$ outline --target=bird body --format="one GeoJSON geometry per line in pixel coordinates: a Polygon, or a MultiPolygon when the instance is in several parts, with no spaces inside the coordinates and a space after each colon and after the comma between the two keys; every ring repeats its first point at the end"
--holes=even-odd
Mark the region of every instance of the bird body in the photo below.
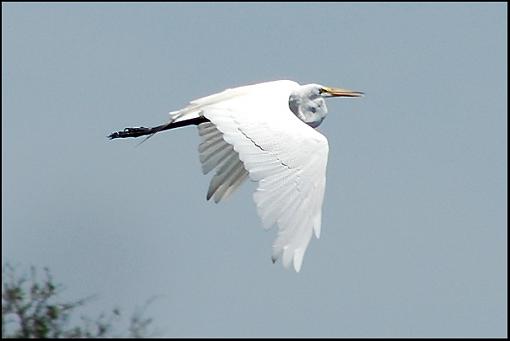
{"type": "Polygon", "coordinates": [[[219,93],[214,94],[191,101],[188,106],[180,110],[170,112],[171,122],[178,122],[184,120],[192,119],[201,115],[200,110],[205,107],[223,105],[223,107],[229,106],[232,108],[239,106],[239,101],[242,101],[241,106],[246,108],[250,105],[260,105],[265,106],[267,110],[270,105],[278,106],[270,108],[275,112],[285,113],[288,109],[288,99],[292,91],[300,87],[297,82],[286,80],[281,80],[277,81],[267,82],[227,89],[219,93]]]}
{"type": "Polygon", "coordinates": [[[253,196],[259,214],[266,229],[274,225],[278,226],[277,238],[273,244],[272,259],[274,263],[280,256],[285,267],[292,265],[296,271],[300,271],[306,249],[313,234],[319,239],[321,226],[321,213],[326,181],[326,168],[329,149],[327,139],[315,129],[323,120],[327,113],[324,98],[334,96],[359,97],[361,93],[349,90],[329,88],[316,84],[300,85],[294,81],[282,80],[234,88],[192,101],[185,108],[170,113],[170,122],[158,131],[188,123],[197,125],[201,142],[198,149],[203,173],[215,172],[211,180],[206,198],[219,202],[230,196],[248,177],[259,184],[253,196]]]}

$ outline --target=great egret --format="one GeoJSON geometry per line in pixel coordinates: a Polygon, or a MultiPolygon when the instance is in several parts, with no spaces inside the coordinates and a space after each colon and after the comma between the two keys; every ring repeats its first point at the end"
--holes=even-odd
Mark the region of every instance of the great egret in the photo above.
{"type": "Polygon", "coordinates": [[[283,264],[287,269],[292,262],[296,272],[300,271],[305,252],[313,233],[319,238],[321,226],[321,212],[325,188],[328,147],[328,140],[314,128],[319,126],[327,114],[325,97],[360,97],[362,92],[328,87],[316,84],[301,85],[293,81],[279,80],[234,88],[192,101],[185,108],[170,113],[170,121],[166,124],[151,128],[128,128],[110,135],[110,139],[147,135],[151,136],[157,132],[187,125],[197,125],[201,141],[198,150],[204,175],[216,168],[207,193],[207,200],[213,198],[216,203],[228,197],[248,178],[259,183],[253,197],[264,226],[267,230],[275,223],[278,227],[277,237],[272,247],[273,264],[281,256],[283,264]]]}

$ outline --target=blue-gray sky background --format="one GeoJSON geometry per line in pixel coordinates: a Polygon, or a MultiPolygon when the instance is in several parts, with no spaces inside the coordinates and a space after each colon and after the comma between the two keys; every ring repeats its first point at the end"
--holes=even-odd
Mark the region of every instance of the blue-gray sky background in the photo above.
{"type": "Polygon", "coordinates": [[[501,336],[507,335],[507,5],[502,3],[397,4],[301,3],[204,4],[166,3],[86,4],[2,3],[2,260],[21,265],[48,266],[71,298],[99,294],[89,308],[91,313],[117,305],[128,311],[153,296],[158,297],[147,311],[163,336],[320,336],[324,337],[501,336]],[[330,149],[321,239],[312,239],[299,275],[269,261],[275,232],[262,230],[250,195],[256,185],[248,183],[226,202],[218,205],[204,200],[210,177],[201,174],[197,152],[198,135],[194,127],[163,133],[136,148],[137,140],[106,140],[108,133],[128,126],[157,125],[167,121],[167,112],[181,108],[189,101],[234,86],[279,79],[344,87],[367,92],[363,99],[328,100],[330,114],[319,129],[329,138],[330,149]]]}

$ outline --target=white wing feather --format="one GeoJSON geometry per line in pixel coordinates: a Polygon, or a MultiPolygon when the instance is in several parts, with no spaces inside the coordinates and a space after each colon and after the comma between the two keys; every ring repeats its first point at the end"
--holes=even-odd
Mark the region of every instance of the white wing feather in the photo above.
{"type": "Polygon", "coordinates": [[[244,181],[248,177],[248,173],[245,169],[243,164],[239,159],[238,155],[230,144],[226,143],[221,132],[210,122],[200,123],[198,127],[199,134],[202,138],[202,142],[199,146],[200,160],[202,164],[202,170],[205,175],[216,167],[216,173],[211,181],[207,195],[207,201],[213,196],[216,203],[226,198],[238,188],[244,181]]]}
{"type": "Polygon", "coordinates": [[[306,249],[313,233],[319,238],[321,222],[321,213],[325,187],[325,180],[328,151],[327,138],[297,118],[288,108],[288,100],[290,93],[299,84],[289,81],[278,81],[232,89],[191,102],[188,107],[174,114],[178,119],[182,117],[189,118],[203,115],[211,121],[199,125],[199,133],[202,139],[199,150],[204,174],[215,168],[216,173],[211,181],[208,193],[208,199],[214,196],[214,201],[218,202],[233,192],[248,176],[259,184],[253,198],[265,228],[278,224],[278,234],[273,246],[273,261],[281,257],[285,268],[292,264],[299,273],[306,249]]]}

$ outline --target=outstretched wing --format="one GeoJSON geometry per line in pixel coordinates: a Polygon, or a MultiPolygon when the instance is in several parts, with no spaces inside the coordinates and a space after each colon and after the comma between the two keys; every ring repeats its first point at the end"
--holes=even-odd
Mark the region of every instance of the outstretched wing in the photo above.
{"type": "Polygon", "coordinates": [[[257,209],[265,228],[270,228],[275,223],[278,227],[278,234],[273,246],[272,258],[274,262],[281,257],[286,268],[292,263],[296,271],[300,270],[305,252],[313,233],[319,238],[321,225],[321,213],[325,187],[325,177],[328,153],[327,139],[314,129],[304,123],[291,112],[288,105],[289,94],[300,85],[291,81],[276,81],[231,89],[193,101],[184,109],[170,113],[172,122],[204,116],[210,121],[199,125],[199,133],[202,139],[199,150],[203,173],[207,173],[216,168],[216,172],[210,183],[207,198],[219,202],[233,192],[248,176],[259,184],[254,196],[257,209]]]}
{"type": "MultiPolygon", "coordinates": [[[[257,96],[243,96],[202,107],[201,114],[211,121],[203,129],[204,134],[208,129],[217,139],[217,154],[209,153],[224,158],[224,162],[220,164],[216,175],[221,174],[230,180],[224,189],[225,194],[243,178],[241,163],[251,179],[258,182],[258,187],[253,196],[265,228],[269,228],[274,224],[278,224],[278,235],[273,245],[273,262],[281,256],[286,268],[292,262],[296,271],[300,270],[305,252],[314,230],[317,239],[320,233],[321,211],[325,188],[325,179],[328,151],[327,139],[321,134],[298,119],[288,108],[288,95],[278,94],[269,94],[265,97],[257,96]],[[218,138],[217,132],[221,132],[222,139],[218,138]]],[[[204,171],[209,170],[206,162],[202,161],[204,171]]],[[[213,144],[215,140],[210,140],[209,144],[213,144]]],[[[222,191],[217,200],[222,198],[222,191]]]]}

